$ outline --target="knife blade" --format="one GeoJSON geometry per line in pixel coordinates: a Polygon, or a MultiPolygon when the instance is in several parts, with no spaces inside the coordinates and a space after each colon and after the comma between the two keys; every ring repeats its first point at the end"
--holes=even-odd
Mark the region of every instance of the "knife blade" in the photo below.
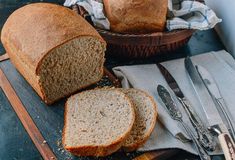
{"type": "Polygon", "coordinates": [[[191,57],[186,57],[184,63],[185,61],[185,67],[191,80],[194,89],[197,95],[207,119],[209,124],[210,128],[218,134],[218,138],[225,156],[226,160],[235,160],[235,147],[234,143],[227,130],[225,125],[224,125],[222,120],[211,97],[198,72],[196,68],[190,58],[191,57]]]}
{"type": "Polygon", "coordinates": [[[177,97],[186,111],[187,114],[191,122],[197,133],[199,142],[203,145],[202,146],[208,150],[213,151],[215,148],[215,144],[213,140],[213,138],[206,126],[202,123],[202,121],[194,110],[191,104],[187,98],[186,98],[178,85],[176,81],[166,68],[160,64],[158,64],[158,68],[159,68],[166,81],[177,97]]]}
{"type": "Polygon", "coordinates": [[[220,116],[223,116],[225,120],[225,123],[230,132],[233,139],[234,141],[235,139],[235,131],[234,126],[232,122],[232,115],[231,117],[229,110],[228,112],[227,106],[223,98],[217,85],[217,84],[212,76],[207,70],[207,69],[199,65],[197,65],[196,68],[207,89],[212,97],[218,105],[216,105],[220,108],[216,108],[221,111],[222,115],[220,116]]]}
{"type": "Polygon", "coordinates": [[[184,123],[182,116],[182,114],[176,105],[169,92],[164,86],[160,85],[157,86],[157,91],[159,96],[164,104],[166,109],[171,117],[173,119],[179,122],[185,130],[189,135],[193,141],[199,155],[201,159],[202,160],[211,160],[210,156],[207,153],[204,149],[200,144],[196,137],[195,136],[193,132],[186,123],[184,123]]]}

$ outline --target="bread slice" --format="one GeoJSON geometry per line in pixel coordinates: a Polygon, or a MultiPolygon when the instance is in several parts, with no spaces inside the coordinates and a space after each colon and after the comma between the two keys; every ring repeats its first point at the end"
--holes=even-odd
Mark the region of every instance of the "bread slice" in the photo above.
{"type": "Polygon", "coordinates": [[[46,3],[33,3],[20,8],[10,15],[3,27],[1,34],[1,41],[12,62],[18,70],[36,91],[41,98],[48,104],[50,104],[83,88],[95,83],[101,79],[103,74],[104,54],[105,56],[106,43],[94,28],[85,20],[70,9],[58,5],[46,3]]]}
{"type": "Polygon", "coordinates": [[[74,95],[67,100],[65,108],[65,121],[63,133],[63,142],[64,148],[70,152],[75,155],[84,156],[106,156],[111,154],[119,149],[125,141],[125,140],[129,135],[134,123],[135,117],[134,109],[132,104],[129,98],[123,93],[117,90],[113,89],[96,89],[94,90],[84,91],[84,92],[74,95]]]}
{"type": "Polygon", "coordinates": [[[133,128],[130,135],[123,145],[123,149],[126,151],[131,151],[135,150],[141,146],[146,142],[153,130],[156,122],[157,117],[156,104],[151,96],[149,95],[145,92],[141,90],[135,89],[122,89],[121,91],[123,92],[130,98],[134,105],[135,113],[136,116],[133,128]]]}

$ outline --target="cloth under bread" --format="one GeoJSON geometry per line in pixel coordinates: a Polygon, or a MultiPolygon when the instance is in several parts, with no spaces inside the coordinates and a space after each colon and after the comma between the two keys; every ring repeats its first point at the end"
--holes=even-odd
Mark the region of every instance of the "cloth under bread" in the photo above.
{"type": "Polygon", "coordinates": [[[172,0],[171,0],[168,1],[169,15],[169,19],[168,17],[166,26],[168,30],[183,29],[189,29],[206,30],[212,28],[218,23],[222,21],[222,20],[217,17],[214,11],[207,6],[199,2],[195,1],[172,0]]]}
{"type": "Polygon", "coordinates": [[[102,0],[66,0],[64,4],[64,6],[70,7],[71,6],[77,4],[83,7],[88,12],[91,17],[93,24],[98,27],[101,28],[109,30],[110,28],[110,24],[108,20],[105,16],[104,13],[104,9],[103,5],[102,0]]]}
{"type": "MultiPolygon", "coordinates": [[[[147,142],[143,147],[138,150],[142,151],[146,151],[162,149],[173,148],[179,148],[185,150],[194,154],[196,154],[196,150],[192,144],[188,142],[184,143],[177,139],[176,135],[185,133],[179,123],[171,119],[166,111],[166,110],[157,93],[157,85],[161,84],[168,88],[170,92],[171,91],[157,67],[156,64],[152,64],[148,65],[144,65],[126,66],[115,67],[113,70],[116,76],[120,79],[124,88],[128,88],[132,87],[145,90],[153,96],[156,101],[158,105],[158,109],[159,119],[160,123],[157,124],[150,138],[147,142]]],[[[204,67],[209,71],[216,81],[223,97],[224,98],[230,112],[235,120],[235,101],[234,97],[235,93],[235,62],[231,55],[223,50],[222,51],[205,53],[206,54],[199,55],[192,57],[193,62],[204,67]]],[[[184,67],[184,59],[178,59],[162,63],[170,72],[173,75],[183,92],[192,104],[195,110],[204,122],[207,122],[200,104],[196,94],[193,89],[186,71],[184,67]]],[[[190,123],[184,110],[173,94],[171,94],[176,101],[178,108],[182,111],[185,122],[190,125],[193,130],[193,128],[190,123]]],[[[213,155],[221,154],[221,150],[218,144],[215,152],[211,153],[213,155]]]]}
{"type": "MultiPolygon", "coordinates": [[[[166,23],[166,27],[169,31],[179,29],[189,29],[206,30],[214,27],[217,23],[221,22],[221,19],[218,18],[214,12],[214,11],[209,8],[205,5],[201,3],[196,1],[184,0],[168,0],[168,17],[166,23]]],[[[77,4],[85,8],[91,17],[94,24],[94,25],[103,29],[109,30],[110,28],[110,24],[108,20],[104,14],[104,9],[103,5],[102,0],[66,0],[64,4],[64,6],[70,7],[71,6],[77,4]]]]}

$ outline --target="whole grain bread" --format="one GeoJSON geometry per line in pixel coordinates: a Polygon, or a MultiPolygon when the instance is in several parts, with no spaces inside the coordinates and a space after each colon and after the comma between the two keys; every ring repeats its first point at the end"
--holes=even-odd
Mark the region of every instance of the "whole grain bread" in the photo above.
{"type": "Polygon", "coordinates": [[[141,90],[137,89],[121,89],[121,91],[125,93],[131,100],[133,103],[135,111],[136,118],[135,119],[134,125],[132,129],[131,133],[123,145],[123,149],[126,151],[133,151],[139,148],[140,147],[147,141],[155,126],[156,121],[157,117],[156,104],[151,96],[145,92],[141,90]]]}
{"type": "Polygon", "coordinates": [[[110,22],[112,32],[113,31],[123,33],[148,33],[152,32],[163,31],[165,26],[167,10],[168,2],[168,0],[114,0],[104,0],[105,11],[108,18],[110,22]]]}
{"type": "Polygon", "coordinates": [[[1,34],[1,40],[12,62],[19,71],[35,90],[38,94],[46,103],[50,104],[65,96],[70,95],[78,90],[90,85],[100,80],[103,74],[104,54],[106,46],[105,42],[93,27],[81,17],[69,9],[58,5],[46,3],[34,3],[25,6],[12,13],[3,27],[1,34]]]}
{"type": "Polygon", "coordinates": [[[118,90],[114,89],[96,89],[83,92],[72,96],[67,100],[65,108],[65,120],[63,134],[63,144],[64,148],[70,152],[75,155],[84,156],[106,156],[118,150],[122,146],[126,139],[129,135],[134,123],[135,117],[134,109],[130,100],[126,95],[118,90]]]}

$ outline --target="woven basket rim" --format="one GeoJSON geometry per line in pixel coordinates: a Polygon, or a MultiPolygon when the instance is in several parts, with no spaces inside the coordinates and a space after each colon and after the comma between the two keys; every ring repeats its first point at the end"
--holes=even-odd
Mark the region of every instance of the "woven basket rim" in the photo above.
{"type": "Polygon", "coordinates": [[[108,43],[112,44],[125,45],[129,44],[130,45],[137,45],[154,46],[165,45],[170,43],[174,43],[178,41],[181,41],[192,35],[195,30],[185,30],[187,29],[181,30],[177,30],[169,32],[158,32],[147,34],[126,34],[116,33],[111,31],[107,31],[102,29],[97,29],[96,27],[96,29],[108,43]]]}
{"type": "Polygon", "coordinates": [[[100,33],[105,34],[111,36],[126,37],[151,37],[166,36],[173,36],[174,34],[178,34],[184,32],[193,32],[196,30],[190,29],[184,29],[169,31],[160,32],[156,32],[141,34],[136,34],[124,33],[120,33],[109,31],[111,30],[106,30],[95,27],[96,30],[100,33]]]}

